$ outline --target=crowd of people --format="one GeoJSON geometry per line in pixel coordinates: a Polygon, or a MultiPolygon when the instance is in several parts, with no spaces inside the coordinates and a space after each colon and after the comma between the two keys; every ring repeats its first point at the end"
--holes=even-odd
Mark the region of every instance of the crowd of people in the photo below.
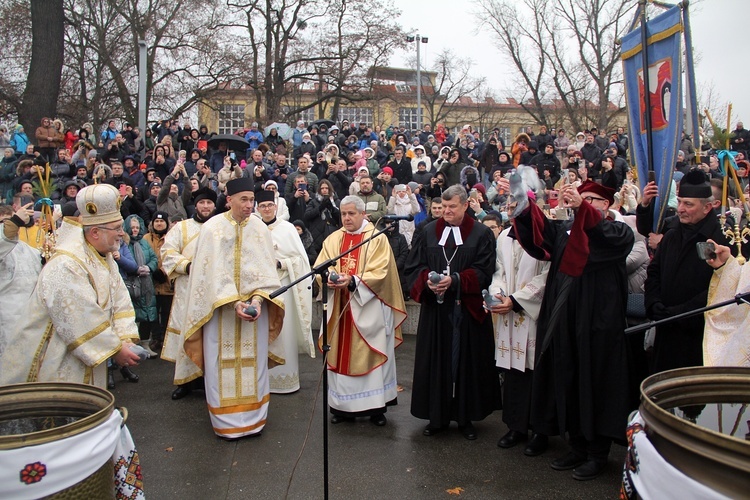
{"type": "MultiPolygon", "coordinates": [[[[712,300],[708,287],[731,254],[720,220],[745,226],[745,215],[733,198],[723,211],[721,167],[713,151],[684,137],[670,190],[669,207],[658,233],[652,225],[657,185],[650,181],[641,192],[627,159],[629,140],[621,127],[610,134],[593,128],[568,139],[564,129],[527,129],[506,146],[496,129],[484,137],[467,124],[454,133],[441,126],[414,131],[343,122],[337,125],[297,123],[287,141],[273,128],[265,137],[256,121],[233,140],[166,119],[143,131],[111,120],[100,134],[86,124],[75,132],[46,117],[30,141],[20,125],[0,140],[7,147],[1,164],[4,276],[17,276],[2,283],[4,300],[0,356],[3,361],[2,381],[67,380],[114,387],[113,371],[119,369],[126,380],[137,383],[138,348],[175,363],[173,400],[204,386],[214,432],[228,440],[259,433],[265,425],[270,394],[299,391],[298,353],[314,356],[312,304],[328,288],[328,347],[329,400],[334,424],[366,416],[377,426],[386,425],[387,408],[398,400],[395,353],[408,299],[420,304],[411,413],[426,422],[425,437],[444,432],[455,421],[466,440],[478,439],[474,423],[502,408],[508,431],[497,444],[508,449],[526,441],[524,453],[532,457],[546,452],[549,436],[567,436],[571,452],[552,461],[555,470],[571,470],[578,481],[597,478],[605,467],[612,442],[623,442],[629,412],[637,407],[639,383],[650,373],[705,363],[703,315],[660,326],[648,335],[624,335],[627,324],[666,318],[704,306],[712,300]],[[51,258],[42,261],[39,252],[46,228],[34,220],[40,197],[38,183],[48,171],[55,183],[50,199],[61,219],[51,258]],[[308,274],[314,266],[348,251],[327,273],[288,288],[279,300],[272,292],[308,274]],[[707,264],[694,250],[695,243],[710,241],[717,247],[707,264]],[[386,234],[362,246],[380,228],[386,234]],[[76,293],[54,294],[60,286],[76,293]]],[[[747,186],[749,132],[739,123],[731,139],[740,180],[729,192],[736,199],[747,186]]]]}

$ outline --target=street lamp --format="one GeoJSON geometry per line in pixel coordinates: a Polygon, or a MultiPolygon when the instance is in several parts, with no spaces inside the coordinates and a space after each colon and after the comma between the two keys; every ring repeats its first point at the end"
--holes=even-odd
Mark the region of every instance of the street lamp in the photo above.
{"type": "Polygon", "coordinates": [[[407,35],[405,40],[409,43],[416,41],[417,69],[417,127],[420,132],[422,129],[422,117],[421,94],[421,76],[420,53],[420,43],[428,43],[428,37],[422,37],[418,34],[415,36],[407,35]]]}

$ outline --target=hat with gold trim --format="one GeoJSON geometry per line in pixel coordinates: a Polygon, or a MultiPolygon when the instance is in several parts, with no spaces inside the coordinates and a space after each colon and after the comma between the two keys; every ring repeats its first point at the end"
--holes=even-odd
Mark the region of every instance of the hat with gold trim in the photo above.
{"type": "Polygon", "coordinates": [[[96,225],[123,221],[122,216],[120,211],[121,199],[118,189],[109,184],[95,184],[84,188],[79,191],[76,197],[76,204],[81,215],[83,225],[96,225]]]}

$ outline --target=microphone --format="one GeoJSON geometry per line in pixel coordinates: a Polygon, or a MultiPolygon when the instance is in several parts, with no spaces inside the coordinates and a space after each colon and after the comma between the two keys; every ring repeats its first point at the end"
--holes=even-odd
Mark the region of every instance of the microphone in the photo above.
{"type": "Polygon", "coordinates": [[[255,306],[249,305],[243,312],[248,315],[254,317],[256,316],[258,312],[255,306]]]}
{"type": "Polygon", "coordinates": [[[330,271],[330,272],[328,277],[331,282],[334,283],[338,281],[340,276],[339,276],[335,270],[330,271]]]}
{"type": "Polygon", "coordinates": [[[386,221],[412,221],[414,220],[414,216],[410,214],[411,215],[401,215],[389,214],[381,217],[381,219],[385,220],[386,221]]]}
{"type": "MultiPolygon", "coordinates": [[[[434,271],[430,271],[428,275],[428,280],[434,284],[438,284],[445,275],[438,273],[434,271]]],[[[444,300],[444,292],[436,294],[438,304],[442,304],[444,300]]]]}

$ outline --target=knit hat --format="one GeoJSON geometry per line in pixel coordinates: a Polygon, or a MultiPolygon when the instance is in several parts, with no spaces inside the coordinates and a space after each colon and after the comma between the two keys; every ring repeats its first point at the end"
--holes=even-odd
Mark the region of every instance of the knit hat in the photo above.
{"type": "Polygon", "coordinates": [[[272,180],[267,180],[263,185],[264,190],[268,188],[269,186],[273,185],[278,191],[278,185],[276,181],[272,180]]]}
{"type": "Polygon", "coordinates": [[[157,211],[154,215],[152,222],[156,220],[164,220],[168,225],[169,223],[169,216],[167,212],[163,211],[157,211]]]}
{"type": "Polygon", "coordinates": [[[76,204],[82,217],[82,224],[86,226],[104,224],[114,222],[122,222],[122,216],[120,212],[121,198],[118,189],[111,185],[102,183],[86,187],[80,190],[76,197],[76,204]]]}
{"type": "Polygon", "coordinates": [[[193,203],[196,204],[200,201],[206,199],[211,201],[215,204],[217,200],[217,196],[216,192],[208,187],[200,187],[193,195],[193,203]]]}
{"type": "Polygon", "coordinates": [[[388,167],[383,167],[381,171],[382,173],[386,173],[392,176],[393,176],[393,172],[392,168],[388,167]]]}

